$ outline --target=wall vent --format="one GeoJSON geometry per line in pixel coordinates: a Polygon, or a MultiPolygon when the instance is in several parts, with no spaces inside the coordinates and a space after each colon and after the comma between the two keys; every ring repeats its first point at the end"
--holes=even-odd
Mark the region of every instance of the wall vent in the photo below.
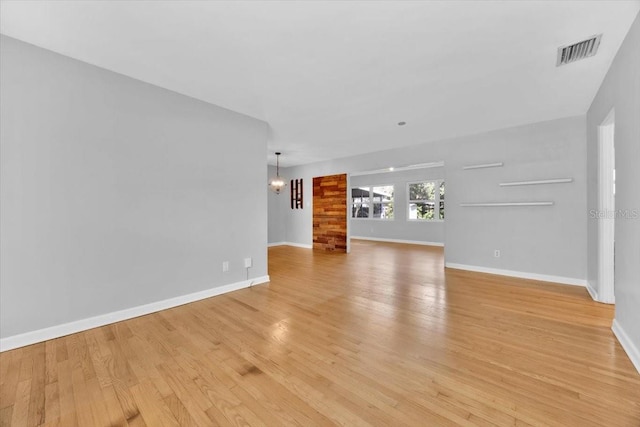
{"type": "Polygon", "coordinates": [[[601,39],[602,33],[588,38],[579,42],[564,46],[558,47],[557,61],[556,65],[559,66],[564,65],[586,58],[596,55],[601,39]]]}

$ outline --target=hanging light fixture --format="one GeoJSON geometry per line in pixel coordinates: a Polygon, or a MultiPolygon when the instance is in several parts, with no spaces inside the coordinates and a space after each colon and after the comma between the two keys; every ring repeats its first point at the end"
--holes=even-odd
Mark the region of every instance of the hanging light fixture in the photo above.
{"type": "Polygon", "coordinates": [[[269,180],[269,186],[270,189],[277,194],[280,194],[281,190],[283,190],[286,184],[284,179],[279,174],[279,156],[281,155],[280,151],[275,153],[276,157],[276,176],[269,180]]]}

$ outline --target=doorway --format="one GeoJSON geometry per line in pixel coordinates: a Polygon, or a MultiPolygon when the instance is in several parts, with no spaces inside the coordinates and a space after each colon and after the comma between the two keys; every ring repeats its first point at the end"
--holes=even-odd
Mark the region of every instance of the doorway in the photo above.
{"type": "Polygon", "coordinates": [[[615,147],[614,143],[615,133],[615,115],[613,109],[598,128],[598,153],[599,157],[598,170],[598,206],[599,212],[598,219],[598,289],[597,298],[600,302],[612,304],[615,302],[614,286],[615,280],[615,210],[615,147]]]}

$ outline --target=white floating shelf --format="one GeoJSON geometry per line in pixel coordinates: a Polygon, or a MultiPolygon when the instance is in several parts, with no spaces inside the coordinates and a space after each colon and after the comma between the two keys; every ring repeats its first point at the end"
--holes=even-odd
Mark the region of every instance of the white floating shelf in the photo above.
{"type": "Polygon", "coordinates": [[[502,167],[504,163],[500,162],[496,162],[498,163],[491,163],[483,164],[471,165],[463,166],[463,170],[481,169],[486,168],[502,167]]]}
{"type": "Polygon", "coordinates": [[[488,203],[461,203],[460,206],[463,207],[498,207],[521,206],[551,206],[555,203],[551,201],[543,201],[541,202],[510,202],[488,203]]]}
{"type": "Polygon", "coordinates": [[[499,183],[499,186],[516,186],[535,185],[554,184],[565,183],[569,183],[574,180],[571,178],[560,178],[558,179],[536,180],[527,181],[507,182],[499,183]]]}

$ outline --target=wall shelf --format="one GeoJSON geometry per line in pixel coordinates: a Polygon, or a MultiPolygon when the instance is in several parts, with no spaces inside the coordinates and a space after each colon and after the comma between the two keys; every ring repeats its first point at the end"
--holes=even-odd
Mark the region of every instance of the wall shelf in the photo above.
{"type": "Polygon", "coordinates": [[[480,169],[487,168],[502,167],[504,163],[500,162],[496,162],[498,163],[494,163],[480,164],[463,166],[462,170],[467,170],[480,169]]]}
{"type": "Polygon", "coordinates": [[[574,180],[571,178],[557,178],[559,179],[535,180],[525,181],[507,182],[499,183],[499,186],[505,187],[508,186],[514,186],[537,185],[554,184],[565,183],[569,183],[574,180]]]}
{"type": "Polygon", "coordinates": [[[460,207],[503,207],[516,206],[520,207],[525,206],[551,206],[555,203],[551,201],[543,201],[539,202],[509,202],[487,203],[460,203],[460,207]]]}

